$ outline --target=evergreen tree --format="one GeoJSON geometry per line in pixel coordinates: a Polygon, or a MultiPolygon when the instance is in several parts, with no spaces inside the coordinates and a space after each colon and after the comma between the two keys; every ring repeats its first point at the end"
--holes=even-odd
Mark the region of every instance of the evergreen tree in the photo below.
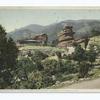
{"type": "Polygon", "coordinates": [[[79,46],[76,46],[74,54],[72,55],[74,60],[77,61],[78,61],[79,65],[80,63],[80,62],[85,60],[85,50],[80,46],[82,45],[77,45],[79,46]]]}
{"type": "Polygon", "coordinates": [[[88,51],[87,51],[83,49],[79,44],[75,49],[75,51],[73,55],[71,56],[73,56],[73,60],[77,61],[78,62],[79,70],[79,77],[83,78],[87,76],[88,74],[89,69],[92,68],[92,63],[95,62],[96,58],[96,53],[93,46],[92,45],[88,51]]]}
{"type": "Polygon", "coordinates": [[[14,70],[15,72],[16,64],[16,59],[18,54],[18,50],[15,43],[12,38],[7,39],[6,34],[7,36],[7,34],[4,28],[0,25],[0,88],[5,88],[12,84],[13,76],[14,70]]]}
{"type": "Polygon", "coordinates": [[[95,45],[90,45],[89,50],[88,52],[87,50],[87,59],[91,64],[92,67],[92,63],[95,62],[97,54],[95,49],[94,46],[95,45]]]}

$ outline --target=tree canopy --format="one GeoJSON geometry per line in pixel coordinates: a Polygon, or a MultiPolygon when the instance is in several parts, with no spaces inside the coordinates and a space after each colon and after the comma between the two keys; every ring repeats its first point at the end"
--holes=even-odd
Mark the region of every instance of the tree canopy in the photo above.
{"type": "Polygon", "coordinates": [[[6,34],[7,36],[7,34],[5,30],[2,26],[1,24],[0,26],[0,88],[6,88],[8,86],[12,83],[13,75],[12,75],[14,72],[16,68],[16,61],[18,53],[18,50],[15,43],[11,37],[9,38],[7,38],[6,34]]]}

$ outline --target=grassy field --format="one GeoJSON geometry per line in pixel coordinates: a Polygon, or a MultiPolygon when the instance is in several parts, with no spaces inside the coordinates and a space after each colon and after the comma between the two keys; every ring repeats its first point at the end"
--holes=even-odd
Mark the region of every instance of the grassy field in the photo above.
{"type": "Polygon", "coordinates": [[[89,44],[95,44],[100,46],[100,36],[95,36],[91,38],[90,39],[89,44]]]}
{"type": "Polygon", "coordinates": [[[66,50],[62,48],[53,47],[47,46],[34,46],[30,45],[26,45],[24,46],[19,48],[19,50],[44,50],[42,51],[47,50],[52,51],[50,50],[55,51],[62,51],[62,52],[66,50]]]}

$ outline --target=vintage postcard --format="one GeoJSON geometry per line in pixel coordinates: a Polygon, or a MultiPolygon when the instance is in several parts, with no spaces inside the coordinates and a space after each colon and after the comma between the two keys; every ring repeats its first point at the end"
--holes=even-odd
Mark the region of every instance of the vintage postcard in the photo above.
{"type": "Polygon", "coordinates": [[[47,7],[19,7],[0,7],[0,91],[18,91],[22,90],[23,92],[27,91],[55,92],[59,92],[76,91],[81,90],[85,91],[89,90],[89,92],[94,91],[99,91],[100,87],[100,7],[63,7],[59,6],[47,7]]]}

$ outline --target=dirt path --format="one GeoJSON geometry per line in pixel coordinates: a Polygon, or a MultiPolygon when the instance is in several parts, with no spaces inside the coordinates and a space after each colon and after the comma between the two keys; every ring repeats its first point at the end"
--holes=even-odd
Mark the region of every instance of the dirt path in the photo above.
{"type": "Polygon", "coordinates": [[[78,83],[73,84],[69,86],[66,86],[66,85],[61,88],[68,89],[100,89],[100,78],[98,78],[98,79],[86,81],[78,83]]]}

